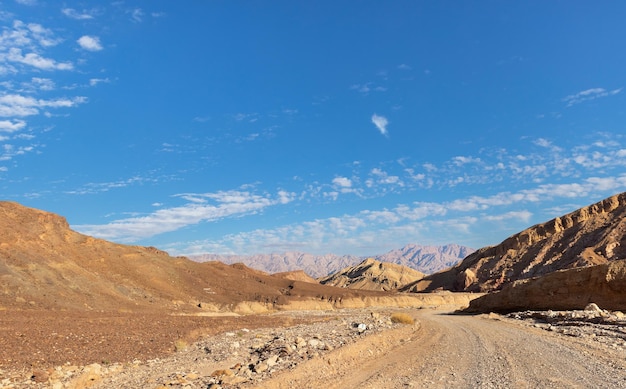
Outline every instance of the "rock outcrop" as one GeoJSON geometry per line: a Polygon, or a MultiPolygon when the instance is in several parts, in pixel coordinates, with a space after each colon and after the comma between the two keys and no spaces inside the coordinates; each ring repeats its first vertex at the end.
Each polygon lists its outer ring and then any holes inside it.
{"type": "Polygon", "coordinates": [[[529,228],[508,238],[498,245],[483,248],[471,254],[455,267],[427,277],[406,287],[402,290],[416,292],[442,289],[455,291],[486,292],[497,290],[514,281],[540,276],[560,270],[603,264],[609,261],[626,258],[626,193],[621,193],[576,211],[529,228]]]}
{"type": "Polygon", "coordinates": [[[530,310],[572,310],[599,311],[598,306],[608,310],[619,311],[626,311],[626,260],[616,260],[606,264],[558,271],[537,278],[521,280],[505,285],[501,290],[483,296],[470,302],[467,312],[508,312],[530,310]]]}
{"type": "Polygon", "coordinates": [[[385,290],[383,291],[395,290],[401,286],[423,278],[425,274],[407,267],[391,263],[385,263],[369,258],[355,266],[349,267],[329,276],[319,279],[321,284],[345,288],[372,290],[385,290]]]}

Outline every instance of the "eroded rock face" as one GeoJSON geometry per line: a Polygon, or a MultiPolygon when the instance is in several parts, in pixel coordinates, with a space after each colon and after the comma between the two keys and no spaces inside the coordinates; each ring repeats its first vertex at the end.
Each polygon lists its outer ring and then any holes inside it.
{"type": "Polygon", "coordinates": [[[602,264],[615,260],[626,258],[626,193],[621,193],[576,211],[530,228],[512,236],[496,246],[482,248],[466,257],[461,263],[449,270],[426,277],[422,280],[407,286],[404,290],[417,292],[441,289],[458,291],[487,292],[500,289],[505,285],[515,281],[544,275],[558,270],[569,269],[602,264]],[[468,283],[468,270],[476,276],[473,282],[468,283]]]}
{"type": "Polygon", "coordinates": [[[528,310],[583,310],[591,312],[600,311],[599,307],[614,311],[626,311],[626,260],[616,260],[606,264],[554,272],[537,278],[521,280],[508,284],[499,291],[488,294],[472,301],[466,311],[471,312],[508,312],[528,310]]]}

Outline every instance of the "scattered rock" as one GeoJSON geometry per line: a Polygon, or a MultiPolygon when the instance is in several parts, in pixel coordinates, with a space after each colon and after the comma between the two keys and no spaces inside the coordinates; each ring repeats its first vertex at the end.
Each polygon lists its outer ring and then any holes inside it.
{"type": "Polygon", "coordinates": [[[40,383],[46,382],[49,380],[49,376],[47,372],[43,370],[34,370],[31,377],[31,380],[35,382],[40,383]]]}
{"type": "Polygon", "coordinates": [[[597,304],[593,303],[589,303],[589,304],[585,306],[584,311],[587,312],[602,312],[602,311],[598,306],[597,304]]]}

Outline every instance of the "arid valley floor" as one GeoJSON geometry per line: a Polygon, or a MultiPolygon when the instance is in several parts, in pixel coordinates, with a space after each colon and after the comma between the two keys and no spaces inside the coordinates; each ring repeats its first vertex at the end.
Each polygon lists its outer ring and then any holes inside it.
{"type": "Polygon", "coordinates": [[[327,311],[294,311],[260,315],[215,317],[127,315],[116,316],[92,314],[78,317],[17,315],[2,316],[1,386],[5,388],[102,388],[121,387],[144,388],[293,388],[297,387],[360,388],[540,388],[615,388],[626,387],[626,334],[623,330],[623,318],[611,317],[610,312],[578,312],[578,319],[563,323],[548,324],[539,314],[513,317],[494,314],[469,315],[451,314],[452,305],[438,308],[410,309],[368,308],[327,311]],[[391,323],[390,316],[398,311],[415,318],[414,324],[391,323]],[[21,328],[20,332],[8,332],[7,328],[21,328]]]}

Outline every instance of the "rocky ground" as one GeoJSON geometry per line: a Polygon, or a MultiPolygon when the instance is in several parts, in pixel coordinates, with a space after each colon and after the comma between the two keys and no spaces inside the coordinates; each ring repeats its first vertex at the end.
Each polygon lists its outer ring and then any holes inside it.
{"type": "MultiPolygon", "coordinates": [[[[65,363],[47,367],[43,365],[20,369],[3,364],[0,368],[0,388],[7,388],[169,388],[287,388],[291,387],[362,388],[392,388],[423,387],[428,388],[587,387],[626,388],[626,319],[621,312],[610,312],[590,305],[586,310],[574,311],[520,312],[502,316],[495,314],[473,316],[453,315],[434,309],[348,309],[333,311],[309,311],[283,312],[264,316],[263,322],[275,324],[270,327],[259,326],[259,318],[247,317],[221,318],[219,328],[194,342],[180,338],[172,344],[176,352],[119,362],[107,361],[84,364],[65,363]],[[415,324],[392,323],[391,315],[400,312],[416,318],[415,324]]],[[[120,348],[137,347],[136,341],[120,348]]]]}
{"type": "MultiPolygon", "coordinates": [[[[247,328],[245,324],[260,325],[247,317],[212,318],[229,330],[213,335],[205,336],[195,342],[186,340],[180,334],[186,329],[182,328],[175,329],[180,333],[172,339],[173,355],[163,351],[160,357],[122,362],[101,361],[81,366],[70,362],[48,367],[41,363],[31,368],[0,368],[0,388],[106,388],[117,387],[140,388],[199,388],[252,386],[283,370],[290,369],[303,362],[320,356],[372,334],[387,330],[400,325],[391,323],[389,311],[371,310],[346,310],[332,312],[312,311],[278,313],[273,315],[264,315],[263,323],[275,323],[276,327],[264,328],[247,328]]],[[[121,341],[120,350],[138,346],[144,342],[129,336],[128,342],[121,341]]],[[[100,344],[94,339],[84,340],[95,348],[100,344]]],[[[166,324],[168,318],[160,318],[160,326],[166,324]]],[[[67,354],[78,351],[66,349],[67,354]]],[[[150,338],[159,337],[155,332],[150,338]]]]}
{"type": "Polygon", "coordinates": [[[584,310],[562,311],[526,311],[513,313],[506,315],[509,318],[521,320],[528,325],[548,331],[572,337],[585,339],[603,344],[612,348],[622,350],[626,349],[626,315],[620,311],[610,311],[599,308],[596,304],[592,303],[587,306],[584,310]]]}

